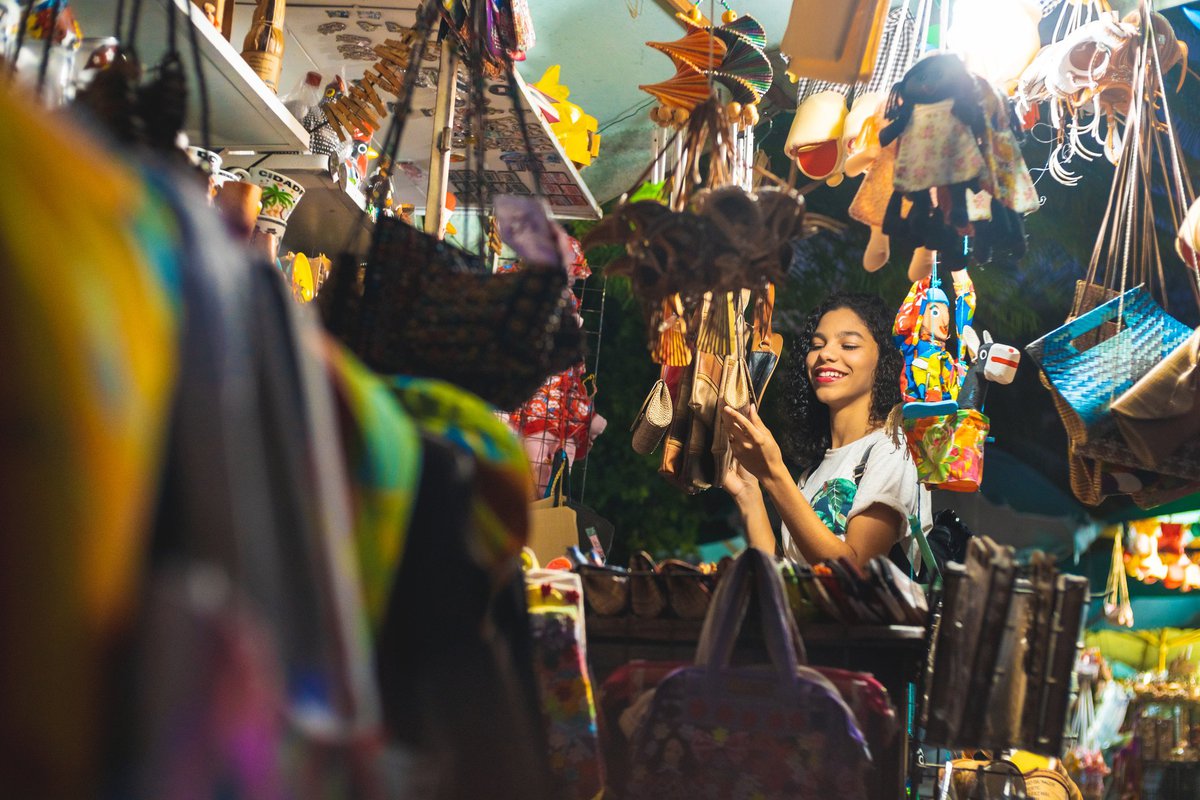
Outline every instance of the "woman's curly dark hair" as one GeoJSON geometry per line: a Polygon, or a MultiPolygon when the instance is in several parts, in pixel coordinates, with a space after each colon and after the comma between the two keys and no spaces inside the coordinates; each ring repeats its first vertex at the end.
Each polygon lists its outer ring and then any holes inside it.
{"type": "Polygon", "coordinates": [[[785,390],[790,402],[784,413],[789,417],[780,441],[786,455],[796,466],[807,468],[817,463],[831,445],[829,408],[818,400],[807,373],[806,360],[812,346],[812,339],[823,316],[830,311],[845,308],[854,312],[863,322],[877,345],[879,357],[875,371],[869,420],[872,426],[882,427],[889,424],[889,415],[901,401],[900,380],[903,368],[903,356],[891,337],[895,313],[879,296],[863,293],[835,292],[810,313],[794,347],[790,348],[794,354],[786,371],[785,390]]]}

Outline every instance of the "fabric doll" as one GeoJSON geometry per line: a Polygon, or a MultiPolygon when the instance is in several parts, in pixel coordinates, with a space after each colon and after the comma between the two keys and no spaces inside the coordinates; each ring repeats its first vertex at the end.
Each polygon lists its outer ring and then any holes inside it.
{"type": "Polygon", "coordinates": [[[957,55],[937,53],[920,60],[893,89],[885,113],[890,122],[879,134],[882,148],[899,141],[893,176],[893,194],[885,214],[883,233],[915,245],[941,251],[946,264],[952,269],[965,268],[968,256],[961,240],[971,232],[966,190],[980,191],[980,179],[987,167],[980,147],[988,132],[977,84],[957,55]],[[905,198],[913,203],[906,215],[902,210],[905,198]]]}
{"type": "Polygon", "coordinates": [[[896,318],[893,330],[894,339],[905,357],[905,369],[900,381],[905,418],[913,418],[951,414],[957,410],[957,395],[966,370],[964,335],[973,318],[975,306],[974,287],[966,270],[952,272],[956,298],[954,320],[958,343],[957,357],[946,350],[951,331],[950,300],[935,275],[914,283],[896,318]]]}
{"type": "MultiPolygon", "coordinates": [[[[510,412],[496,412],[523,441],[539,491],[544,490],[552,478],[555,459],[560,451],[565,453],[569,466],[586,457],[595,438],[603,432],[608,422],[595,411],[594,378],[587,375],[585,363],[581,361],[563,372],[550,376],[533,396],[519,408],[510,412]]],[[[577,280],[585,280],[592,274],[579,240],[566,236],[566,247],[572,258],[567,267],[572,287],[577,280]]],[[[570,317],[578,326],[583,324],[578,297],[573,292],[569,298],[571,309],[570,317]]],[[[499,266],[498,273],[520,270],[520,261],[499,266]]]]}
{"type": "Polygon", "coordinates": [[[1023,217],[1040,207],[1038,196],[1020,150],[1006,98],[984,80],[977,79],[978,88],[985,114],[986,131],[982,150],[986,168],[981,179],[982,190],[978,193],[968,193],[974,234],[974,256],[981,263],[990,260],[994,253],[1003,252],[1015,258],[1023,256],[1026,249],[1023,217]]]}

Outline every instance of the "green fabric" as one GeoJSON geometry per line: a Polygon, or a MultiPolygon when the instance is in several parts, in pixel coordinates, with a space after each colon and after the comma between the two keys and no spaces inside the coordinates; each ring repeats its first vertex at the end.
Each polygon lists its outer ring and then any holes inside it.
{"type": "Polygon", "coordinates": [[[421,475],[422,452],[419,428],[394,397],[385,381],[373,373],[341,347],[335,349],[331,364],[353,423],[345,442],[348,453],[348,468],[355,508],[355,538],[365,602],[372,627],[377,630],[383,619],[392,579],[402,558],[421,475]]]}
{"type": "Polygon", "coordinates": [[[857,485],[853,480],[845,478],[836,478],[825,482],[814,497],[811,504],[814,511],[824,524],[835,534],[845,536],[848,519],[848,515],[853,505],[857,491],[857,485]]]}
{"type": "Polygon", "coordinates": [[[422,430],[442,438],[474,457],[476,465],[476,479],[471,502],[472,533],[470,541],[473,556],[483,568],[502,573],[511,567],[512,560],[525,544],[528,536],[528,502],[534,498],[529,462],[518,437],[497,415],[497,410],[475,395],[447,382],[432,379],[401,376],[390,379],[396,397],[422,430]],[[514,502],[514,498],[524,498],[525,502],[514,502]]]}

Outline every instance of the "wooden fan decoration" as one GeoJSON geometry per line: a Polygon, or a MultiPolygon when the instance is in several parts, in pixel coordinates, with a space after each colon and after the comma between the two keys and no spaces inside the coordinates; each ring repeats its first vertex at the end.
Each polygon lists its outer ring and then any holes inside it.
{"type": "Polygon", "coordinates": [[[711,75],[729,89],[736,101],[745,105],[758,103],[769,89],[773,78],[773,72],[769,61],[764,52],[743,39],[736,39],[718,68],[712,71],[711,75]]]}
{"type": "MultiPolygon", "coordinates": [[[[646,42],[649,46],[669,56],[677,69],[676,75],[666,81],[638,87],[654,96],[662,105],[651,112],[651,118],[660,124],[680,127],[687,122],[687,115],[709,96],[711,82],[716,82],[728,90],[740,113],[747,107],[756,105],[769,89],[773,78],[771,64],[764,51],[766,40],[765,30],[754,17],[727,11],[722,26],[702,25],[698,11],[694,8],[691,14],[676,15],[691,29],[687,35],[673,42],[646,42]]],[[[746,113],[745,125],[757,123],[757,111],[746,113]]]]}
{"type": "Polygon", "coordinates": [[[672,78],[656,84],[640,85],[639,89],[653,95],[666,108],[690,111],[710,96],[710,87],[707,77],[702,73],[684,66],[672,78]]]}
{"type": "Polygon", "coordinates": [[[671,42],[647,42],[648,46],[666,54],[671,58],[678,70],[689,68],[700,73],[712,69],[720,65],[726,56],[727,46],[725,42],[702,30],[694,30],[681,39],[671,42]]]}
{"type": "MultiPolygon", "coordinates": [[[[707,26],[700,29],[709,31],[718,38],[722,40],[731,48],[736,41],[743,41],[760,51],[765,50],[767,40],[765,30],[761,24],[753,17],[749,15],[743,15],[730,22],[717,27],[707,26]]],[[[684,15],[680,15],[689,26],[694,26],[694,21],[684,15]]]]}

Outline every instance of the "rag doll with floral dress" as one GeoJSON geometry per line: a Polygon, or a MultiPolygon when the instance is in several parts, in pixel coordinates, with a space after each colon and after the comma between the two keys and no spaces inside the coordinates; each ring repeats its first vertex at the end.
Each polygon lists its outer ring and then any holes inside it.
{"type": "Polygon", "coordinates": [[[1021,217],[1037,208],[1037,198],[1013,133],[1007,101],[987,82],[972,75],[957,56],[940,52],[921,59],[893,89],[884,113],[888,121],[879,134],[880,158],[864,181],[850,208],[851,216],[873,227],[873,244],[882,236],[917,251],[909,275],[914,282],[930,275],[933,251],[940,251],[943,264],[955,270],[966,266],[972,256],[966,238],[974,236],[975,260],[983,263],[999,251],[1018,256],[1024,252],[1024,232],[1021,217]]]}
{"type": "MultiPolygon", "coordinates": [[[[557,455],[562,452],[570,465],[586,457],[592,443],[603,431],[607,424],[606,420],[595,412],[594,389],[589,388],[589,383],[594,386],[594,379],[587,375],[586,365],[582,361],[563,372],[550,376],[534,395],[518,409],[499,414],[521,438],[532,467],[535,483],[540,492],[545,491],[551,482],[557,455]]],[[[574,257],[568,268],[572,285],[577,280],[587,280],[591,272],[579,242],[571,237],[568,242],[574,257]]],[[[571,314],[564,317],[564,324],[583,325],[578,297],[571,293],[571,314]]],[[[514,264],[500,269],[510,271],[518,267],[514,264]]]]}

